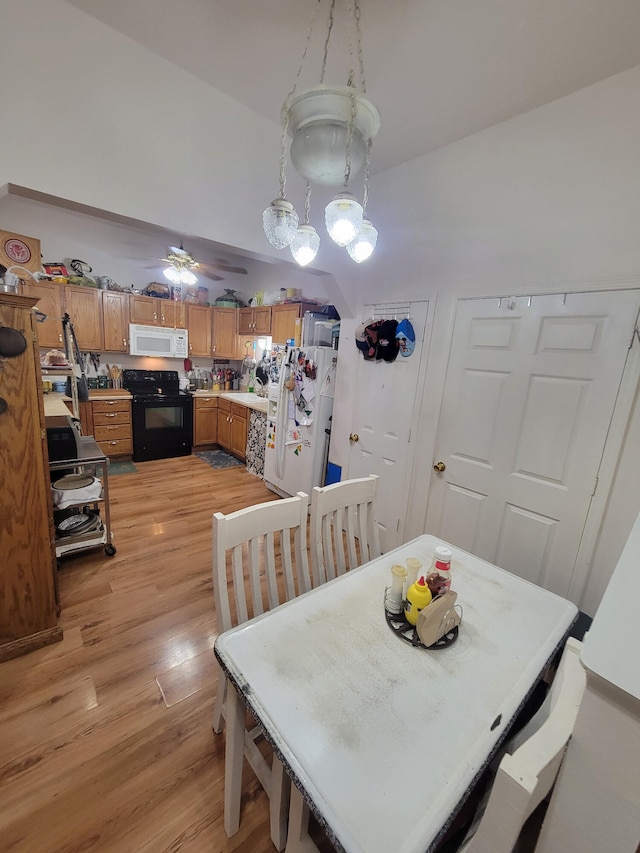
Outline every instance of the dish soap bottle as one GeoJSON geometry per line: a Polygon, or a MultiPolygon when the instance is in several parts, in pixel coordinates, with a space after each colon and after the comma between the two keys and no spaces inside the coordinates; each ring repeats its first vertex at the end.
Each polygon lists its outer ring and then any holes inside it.
{"type": "Polygon", "coordinates": [[[415,583],[411,585],[407,591],[405,608],[404,613],[405,617],[409,623],[415,626],[420,612],[431,603],[432,597],[431,591],[423,575],[421,575],[415,583]]]}

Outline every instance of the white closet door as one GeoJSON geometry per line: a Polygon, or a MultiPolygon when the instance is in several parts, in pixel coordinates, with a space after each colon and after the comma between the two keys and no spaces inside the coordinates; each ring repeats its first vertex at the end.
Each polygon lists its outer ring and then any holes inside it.
{"type": "MultiPolygon", "coordinates": [[[[414,351],[409,357],[398,356],[393,363],[365,361],[360,354],[353,405],[352,435],[357,435],[359,440],[351,443],[348,477],[355,478],[376,474],[380,477],[376,506],[376,517],[379,525],[381,546],[385,552],[402,543],[408,502],[412,452],[416,437],[416,430],[411,428],[416,415],[417,393],[421,373],[424,369],[426,358],[425,330],[427,326],[428,301],[410,303],[408,313],[416,335],[414,351]]],[[[375,313],[375,319],[382,319],[386,309],[380,306],[365,306],[363,319],[375,313]]],[[[394,307],[388,306],[386,319],[394,319],[394,307]]],[[[404,312],[396,313],[398,319],[407,315],[406,304],[404,312]]]]}
{"type": "Polygon", "coordinates": [[[640,301],[639,291],[523,297],[510,300],[484,299],[460,300],[457,311],[433,463],[444,463],[445,471],[432,473],[425,529],[444,539],[541,586],[566,596],[590,502],[640,301]]]}

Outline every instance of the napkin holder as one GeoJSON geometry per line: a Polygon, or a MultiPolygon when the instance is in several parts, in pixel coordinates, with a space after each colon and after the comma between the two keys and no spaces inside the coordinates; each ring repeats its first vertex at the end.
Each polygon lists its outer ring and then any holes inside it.
{"type": "Polygon", "coordinates": [[[455,606],[457,598],[457,592],[450,590],[436,598],[419,613],[416,625],[416,632],[421,642],[428,648],[435,644],[460,624],[461,616],[455,606]]]}

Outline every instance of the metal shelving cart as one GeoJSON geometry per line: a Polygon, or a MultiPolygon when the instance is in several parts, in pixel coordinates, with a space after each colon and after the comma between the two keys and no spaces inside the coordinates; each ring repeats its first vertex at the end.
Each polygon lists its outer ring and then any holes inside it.
{"type": "Polygon", "coordinates": [[[91,506],[99,514],[99,506],[103,504],[103,515],[99,528],[87,532],[60,536],[56,531],[55,548],[57,558],[84,550],[104,546],[105,555],[114,556],[117,551],[112,541],[108,484],[108,459],[92,436],[79,437],[79,452],[77,458],[52,462],[49,466],[51,472],[73,469],[74,473],[87,473],[89,470],[102,481],[102,497],[95,499],[89,499],[66,505],[68,509],[91,506]]]}

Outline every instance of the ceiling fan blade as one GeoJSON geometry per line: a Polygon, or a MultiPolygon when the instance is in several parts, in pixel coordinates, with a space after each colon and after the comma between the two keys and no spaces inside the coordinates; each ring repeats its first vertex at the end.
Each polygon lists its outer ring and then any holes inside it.
{"type": "Polygon", "coordinates": [[[247,270],[243,267],[233,266],[228,264],[222,259],[216,259],[216,261],[210,264],[212,266],[223,271],[239,274],[248,274],[247,270]]]}
{"type": "Polygon", "coordinates": [[[212,272],[207,271],[203,269],[200,269],[199,272],[203,275],[215,281],[220,281],[224,280],[224,278],[212,272]]]}

